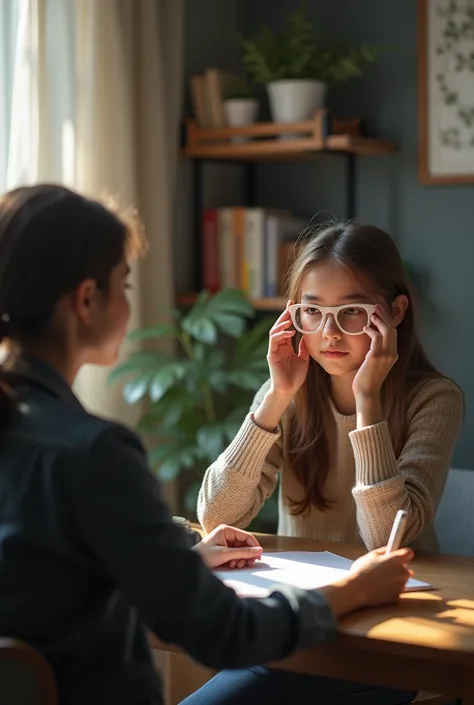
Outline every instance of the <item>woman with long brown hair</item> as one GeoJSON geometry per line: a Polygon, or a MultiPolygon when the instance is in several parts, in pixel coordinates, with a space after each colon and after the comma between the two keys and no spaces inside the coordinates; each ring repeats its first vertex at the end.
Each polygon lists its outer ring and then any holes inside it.
{"type": "Polygon", "coordinates": [[[289,273],[288,304],[270,332],[268,359],[271,378],[257,394],[249,413],[233,442],[206,472],[198,500],[198,517],[207,531],[224,522],[247,527],[280,482],[278,533],[339,541],[362,541],[369,550],[386,544],[397,509],[409,512],[403,542],[430,550],[437,550],[433,521],[444,487],[463,412],[463,395],[457,386],[435,369],[423,350],[416,329],[413,297],[398,250],[389,235],[377,227],[349,223],[333,223],[309,235],[289,273]]]}

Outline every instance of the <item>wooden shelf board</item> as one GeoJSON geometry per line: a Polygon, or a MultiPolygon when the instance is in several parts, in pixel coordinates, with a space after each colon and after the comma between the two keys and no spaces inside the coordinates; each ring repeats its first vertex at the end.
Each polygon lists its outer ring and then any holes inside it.
{"type": "Polygon", "coordinates": [[[368,138],[355,135],[346,135],[338,134],[327,137],[325,141],[325,150],[330,151],[340,151],[351,152],[357,154],[366,155],[375,154],[373,155],[392,154],[398,150],[395,145],[389,141],[377,138],[368,138]]]}
{"type": "Polygon", "coordinates": [[[285,134],[306,134],[306,136],[319,136],[319,132],[322,128],[323,121],[326,111],[322,110],[315,114],[314,118],[309,120],[290,123],[262,122],[253,123],[242,127],[202,127],[196,124],[192,119],[187,122],[191,139],[197,139],[201,142],[214,142],[221,139],[226,141],[235,136],[246,136],[251,138],[262,137],[277,136],[285,134]]]}
{"type": "Polygon", "coordinates": [[[330,152],[361,154],[390,154],[396,151],[395,145],[383,139],[364,137],[360,135],[360,118],[353,118],[346,120],[329,118],[326,108],[317,110],[310,120],[288,123],[262,122],[240,127],[226,127],[212,128],[199,126],[194,120],[186,120],[186,144],[182,153],[189,158],[202,159],[251,161],[269,159],[304,159],[313,158],[317,153],[330,152]],[[245,137],[247,141],[241,142],[231,141],[238,137],[245,137]]]}
{"type": "Polygon", "coordinates": [[[396,152],[395,146],[388,141],[372,138],[367,138],[350,135],[334,135],[329,137],[323,142],[311,137],[283,140],[271,139],[250,141],[242,144],[223,143],[219,144],[198,144],[192,147],[188,147],[183,150],[184,157],[194,159],[220,159],[241,161],[287,159],[303,159],[312,158],[319,153],[350,153],[362,155],[387,155],[396,152]]]}
{"type": "MultiPolygon", "coordinates": [[[[270,298],[265,298],[251,299],[251,303],[254,309],[260,311],[283,311],[287,303],[287,299],[284,297],[274,297],[270,298]]],[[[198,294],[185,294],[177,297],[177,302],[179,306],[186,307],[192,306],[196,300],[198,294]]]]}
{"type": "Polygon", "coordinates": [[[219,144],[201,144],[184,150],[185,156],[189,158],[208,158],[241,160],[287,158],[297,158],[301,156],[305,156],[310,152],[322,152],[323,144],[312,137],[306,138],[287,140],[268,139],[262,140],[255,140],[240,144],[225,143],[219,144]]]}

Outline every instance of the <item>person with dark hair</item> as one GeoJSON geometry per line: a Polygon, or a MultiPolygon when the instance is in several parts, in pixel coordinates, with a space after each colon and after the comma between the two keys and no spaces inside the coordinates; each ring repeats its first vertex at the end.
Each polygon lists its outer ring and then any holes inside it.
{"type": "MultiPolygon", "coordinates": [[[[40,185],[16,189],[0,197],[0,339],[3,356],[0,371],[0,634],[24,640],[41,651],[54,669],[62,705],[110,703],[114,705],[160,705],[163,698],[147,640],[147,628],[166,642],[180,646],[195,659],[214,668],[241,667],[279,660],[297,649],[322,643],[337,634],[337,619],[356,608],[396,601],[408,578],[412,550],[403,549],[386,556],[383,551],[372,552],[356,562],[349,576],[316,592],[280,586],[264,599],[240,599],[209,570],[233,562],[251,564],[262,554],[256,539],[243,530],[219,526],[192,549],[182,528],[174,524],[159,485],[148,469],[144,448],[135,433],[121,425],[87,413],[71,390],[76,376],[83,364],[114,365],[130,318],[126,293],[130,259],[143,253],[146,243],[137,220],[122,217],[100,204],[58,185],[40,185]]],[[[333,691],[349,692],[355,685],[319,679],[321,687],[331,684],[333,691]]],[[[411,695],[386,692],[386,702],[408,701],[411,695]]]]}

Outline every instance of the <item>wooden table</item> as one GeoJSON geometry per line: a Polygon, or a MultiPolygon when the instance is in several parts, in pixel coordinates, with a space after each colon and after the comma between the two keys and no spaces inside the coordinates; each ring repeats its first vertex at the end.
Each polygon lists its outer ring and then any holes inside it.
{"type": "MultiPolygon", "coordinates": [[[[474,705],[474,559],[419,554],[414,562],[415,576],[436,586],[435,591],[404,594],[396,605],[359,611],[342,620],[338,637],[333,643],[306,651],[301,651],[274,665],[280,669],[402,688],[443,693],[449,698],[461,697],[464,705],[474,705]]],[[[322,541],[266,535],[257,535],[265,551],[294,550],[330,551],[354,559],[363,552],[360,546],[322,541]]],[[[170,650],[153,637],[150,642],[154,648],[170,650]]]]}

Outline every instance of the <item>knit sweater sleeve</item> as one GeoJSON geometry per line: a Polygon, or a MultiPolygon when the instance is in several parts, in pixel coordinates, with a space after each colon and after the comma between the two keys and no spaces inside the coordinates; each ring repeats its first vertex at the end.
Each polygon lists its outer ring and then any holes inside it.
{"type": "Polygon", "coordinates": [[[282,465],[281,431],[268,432],[258,427],[253,421],[252,414],[258,408],[269,386],[267,381],[255,396],[250,411],[233,441],[227,448],[206,471],[198,496],[197,515],[202,527],[208,532],[223,523],[243,528],[247,527],[273,492],[277,484],[277,477],[282,465]]]}
{"type": "Polygon", "coordinates": [[[454,445],[460,429],[463,413],[463,396],[458,387],[448,379],[435,379],[425,383],[414,396],[408,411],[408,427],[406,441],[398,459],[395,455],[386,421],[354,431],[349,434],[355,458],[356,478],[353,494],[357,509],[357,520],[360,534],[368,550],[383,546],[387,543],[396,512],[400,509],[406,510],[409,517],[403,544],[410,545],[433,520],[444,489],[454,445]]]}

